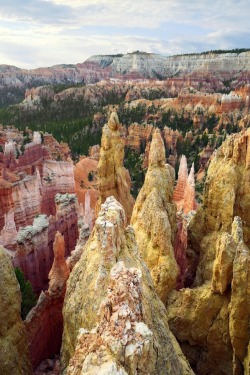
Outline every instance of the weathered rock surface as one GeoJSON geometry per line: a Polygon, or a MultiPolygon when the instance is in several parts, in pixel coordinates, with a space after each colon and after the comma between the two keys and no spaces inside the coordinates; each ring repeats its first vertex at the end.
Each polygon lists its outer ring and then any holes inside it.
{"type": "Polygon", "coordinates": [[[59,354],[61,343],[63,327],[63,321],[62,310],[66,287],[66,282],[69,275],[69,268],[65,260],[65,248],[64,237],[57,231],[53,245],[54,255],[54,261],[49,276],[49,287],[48,291],[42,292],[35,307],[29,313],[25,321],[25,326],[27,334],[30,354],[33,370],[44,360],[52,357],[56,354],[59,354]]]}
{"type": "MultiPolygon", "coordinates": [[[[218,76],[228,76],[235,77],[234,73],[242,72],[246,74],[250,69],[249,52],[235,53],[188,55],[173,56],[167,57],[155,54],[147,53],[131,53],[120,56],[105,55],[97,56],[92,56],[83,63],[74,65],[68,64],[57,65],[47,68],[40,68],[31,70],[21,69],[12,66],[4,65],[0,65],[1,75],[0,85],[24,87],[29,83],[39,86],[42,84],[72,82],[77,83],[82,82],[91,83],[112,77],[130,79],[167,77],[172,77],[177,74],[180,76],[189,74],[199,75],[204,78],[204,73],[213,81],[218,76]]],[[[37,96],[37,89],[32,89],[26,92],[26,97],[37,96]]]]}
{"type": "Polygon", "coordinates": [[[100,197],[97,205],[96,212],[99,212],[101,204],[104,203],[107,197],[113,196],[121,203],[124,209],[129,223],[131,217],[134,201],[133,197],[130,193],[131,185],[131,181],[129,173],[125,168],[123,164],[124,154],[124,144],[120,136],[119,127],[119,120],[117,115],[114,111],[110,116],[108,123],[103,128],[101,144],[100,157],[98,165],[98,185],[100,193],[100,197]]]}
{"type": "Polygon", "coordinates": [[[198,210],[188,228],[188,246],[187,251],[199,260],[195,279],[191,289],[182,289],[177,292],[171,292],[167,304],[170,328],[180,343],[194,370],[198,374],[230,374],[239,375],[244,373],[244,366],[247,374],[248,360],[248,349],[250,333],[249,320],[250,316],[249,291],[249,274],[250,270],[249,259],[249,233],[250,223],[248,211],[249,201],[249,130],[243,133],[233,135],[227,139],[214,156],[209,167],[204,192],[204,203],[198,210]]]}
{"type": "Polygon", "coordinates": [[[1,232],[0,233],[0,245],[1,245],[9,249],[15,248],[16,243],[17,231],[14,219],[14,210],[12,209],[6,214],[5,215],[5,224],[1,232]]]}
{"type": "Polygon", "coordinates": [[[15,267],[20,267],[24,273],[26,278],[30,281],[35,292],[39,292],[42,290],[46,290],[48,286],[48,275],[51,268],[54,256],[53,251],[53,244],[56,232],[58,231],[64,236],[65,246],[65,254],[68,256],[75,247],[78,236],[78,227],[77,223],[78,219],[78,206],[75,194],[57,194],[55,198],[56,206],[56,216],[47,217],[46,215],[40,215],[34,219],[33,225],[28,226],[20,229],[17,236],[17,249],[14,254],[13,263],[15,267]]]}
{"type": "Polygon", "coordinates": [[[139,250],[150,271],[156,290],[162,300],[166,302],[167,294],[175,285],[178,273],[178,269],[173,249],[176,231],[176,207],[172,200],[173,196],[174,176],[174,171],[172,167],[165,163],[165,150],[163,141],[159,130],[156,130],[153,135],[149,156],[149,164],[144,184],[139,193],[134,206],[131,222],[134,228],[139,250]]]}
{"type": "Polygon", "coordinates": [[[31,368],[28,351],[27,339],[24,324],[20,316],[21,304],[21,297],[20,288],[13,269],[10,258],[0,247],[0,323],[0,373],[6,375],[28,375],[32,373],[31,368]]]}
{"type": "Polygon", "coordinates": [[[43,178],[42,201],[42,212],[48,215],[55,215],[56,208],[54,202],[55,197],[57,193],[65,194],[66,193],[74,193],[75,191],[74,177],[73,168],[73,162],[65,162],[50,160],[46,160],[43,165],[43,178]]]}
{"type": "Polygon", "coordinates": [[[61,362],[63,370],[69,374],[114,374],[187,374],[192,373],[167,326],[166,310],[154,290],[152,281],[148,269],[140,258],[135,240],[133,228],[130,226],[125,230],[126,219],[123,208],[113,197],[109,197],[102,206],[92,234],[83,251],[81,258],[72,271],[68,281],[63,312],[64,318],[64,327],[61,362]],[[137,349],[141,341],[141,351],[137,349]],[[108,287],[108,296],[106,291],[108,287]]]}

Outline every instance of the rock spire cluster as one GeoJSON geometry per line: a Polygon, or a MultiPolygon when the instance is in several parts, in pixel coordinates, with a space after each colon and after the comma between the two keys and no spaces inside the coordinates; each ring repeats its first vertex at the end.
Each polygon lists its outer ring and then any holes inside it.
{"type": "Polygon", "coordinates": [[[250,130],[229,136],[212,158],[207,174],[204,191],[203,204],[198,210],[188,227],[188,242],[187,251],[190,260],[193,265],[195,278],[191,288],[183,288],[178,291],[172,291],[167,302],[167,308],[169,316],[169,323],[172,331],[179,341],[184,352],[190,361],[196,373],[200,375],[211,374],[241,374],[249,372],[249,348],[250,330],[249,326],[250,312],[249,276],[250,270],[250,230],[249,201],[250,130]]]}

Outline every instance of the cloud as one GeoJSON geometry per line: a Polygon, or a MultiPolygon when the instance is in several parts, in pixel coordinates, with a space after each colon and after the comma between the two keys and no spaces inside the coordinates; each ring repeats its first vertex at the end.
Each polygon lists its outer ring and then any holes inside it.
{"type": "Polygon", "coordinates": [[[250,30],[248,15],[250,9],[249,0],[217,0],[211,1],[163,0],[144,0],[140,3],[132,0],[124,0],[120,2],[113,0],[22,0],[2,0],[0,11],[0,63],[7,63],[29,68],[60,63],[72,63],[81,62],[93,54],[113,53],[140,50],[164,54],[173,54],[185,52],[199,52],[212,49],[225,48],[248,47],[250,30]]]}

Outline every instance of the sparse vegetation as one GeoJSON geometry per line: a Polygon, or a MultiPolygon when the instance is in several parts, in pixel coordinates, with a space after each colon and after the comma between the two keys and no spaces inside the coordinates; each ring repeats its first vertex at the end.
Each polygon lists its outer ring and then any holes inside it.
{"type": "Polygon", "coordinates": [[[26,280],[23,273],[20,268],[15,268],[15,274],[19,284],[22,297],[21,308],[21,316],[24,321],[29,312],[36,304],[37,299],[33,291],[30,281],[26,280]]]}

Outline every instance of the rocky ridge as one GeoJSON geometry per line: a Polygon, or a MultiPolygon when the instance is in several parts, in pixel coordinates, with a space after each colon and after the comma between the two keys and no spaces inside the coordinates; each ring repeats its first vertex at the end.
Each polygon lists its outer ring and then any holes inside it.
{"type": "Polygon", "coordinates": [[[61,362],[64,373],[73,374],[79,374],[83,371],[90,374],[101,368],[103,375],[118,370],[123,374],[129,373],[138,374],[161,374],[192,373],[167,326],[166,310],[154,290],[151,278],[147,268],[140,258],[132,227],[125,228],[126,219],[124,209],[113,197],[109,197],[101,207],[93,232],[83,251],[82,256],[71,272],[68,282],[63,312],[64,318],[64,327],[61,362]],[[140,351],[137,350],[139,342],[137,338],[141,338],[142,346],[140,351]],[[141,300],[141,307],[137,304],[141,300]],[[134,283],[129,283],[130,278],[134,283]]]}

